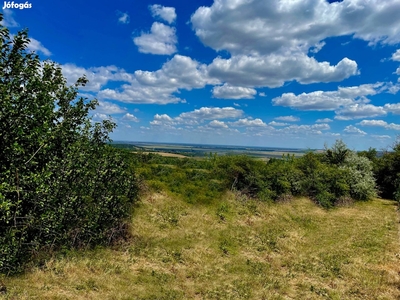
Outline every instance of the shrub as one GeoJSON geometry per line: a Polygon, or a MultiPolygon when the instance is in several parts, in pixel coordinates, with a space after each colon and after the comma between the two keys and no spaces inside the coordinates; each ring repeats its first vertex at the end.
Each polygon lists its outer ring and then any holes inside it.
{"type": "Polygon", "coordinates": [[[0,273],[11,273],[23,269],[27,261],[38,251],[56,249],[62,247],[79,247],[110,243],[127,233],[125,219],[129,215],[131,206],[137,196],[137,185],[134,171],[130,166],[125,152],[110,147],[108,135],[115,128],[115,124],[108,120],[93,124],[88,116],[89,112],[96,107],[97,101],[78,98],[78,87],[87,84],[86,78],[80,78],[74,86],[68,87],[59,67],[53,62],[41,62],[38,55],[25,51],[29,42],[27,31],[21,31],[11,39],[8,29],[0,26],[0,100],[0,273]]]}

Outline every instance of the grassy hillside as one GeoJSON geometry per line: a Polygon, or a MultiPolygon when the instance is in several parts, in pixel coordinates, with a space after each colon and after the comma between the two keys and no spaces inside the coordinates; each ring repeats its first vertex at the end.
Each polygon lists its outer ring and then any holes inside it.
{"type": "Polygon", "coordinates": [[[81,252],[70,252],[48,261],[23,275],[1,279],[8,290],[0,299],[400,299],[400,262],[398,217],[394,202],[382,200],[356,203],[352,206],[325,210],[303,197],[290,202],[273,204],[250,200],[232,193],[223,195],[221,200],[205,205],[192,204],[158,193],[151,193],[140,201],[132,219],[132,239],[123,246],[113,249],[99,249],[81,252]]]}

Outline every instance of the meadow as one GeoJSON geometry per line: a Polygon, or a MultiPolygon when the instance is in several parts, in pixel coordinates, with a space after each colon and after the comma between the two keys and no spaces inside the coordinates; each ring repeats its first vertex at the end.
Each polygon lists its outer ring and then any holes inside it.
{"type": "Polygon", "coordinates": [[[228,192],[212,203],[205,205],[191,204],[163,193],[150,193],[143,196],[135,209],[131,222],[131,238],[119,246],[82,251],[67,251],[59,253],[42,264],[21,275],[1,279],[8,290],[0,299],[398,299],[400,295],[400,262],[398,216],[394,202],[378,199],[329,210],[322,209],[306,198],[297,198],[291,201],[274,204],[253,200],[236,193],[228,192]]]}
{"type": "Polygon", "coordinates": [[[126,223],[129,227],[127,236],[111,247],[102,246],[81,248],[76,250],[66,247],[32,261],[21,274],[0,277],[0,299],[400,299],[400,284],[399,213],[396,201],[374,198],[368,201],[355,201],[348,197],[339,197],[342,201],[326,202],[327,191],[338,193],[349,190],[347,185],[330,186],[333,181],[329,174],[348,175],[322,163],[318,164],[312,159],[322,159],[326,155],[308,154],[302,158],[272,159],[267,163],[245,156],[219,156],[215,154],[203,159],[168,157],[145,152],[133,153],[128,149],[132,167],[139,178],[140,194],[126,223]],[[300,183],[310,190],[308,183],[316,180],[315,187],[322,187],[322,198],[288,194],[300,183]],[[307,171],[310,162],[319,176],[312,173],[298,177],[294,176],[301,170],[307,171]],[[270,186],[265,186],[266,181],[272,182],[270,186]]]}

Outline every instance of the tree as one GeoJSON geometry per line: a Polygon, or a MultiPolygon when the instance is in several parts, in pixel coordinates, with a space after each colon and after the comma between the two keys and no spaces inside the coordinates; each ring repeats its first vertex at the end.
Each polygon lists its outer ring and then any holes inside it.
{"type": "Polygon", "coordinates": [[[396,200],[400,202],[400,138],[398,138],[392,147],[393,151],[388,151],[383,154],[383,156],[378,159],[375,164],[375,174],[377,182],[379,188],[380,196],[384,198],[396,200]]]}
{"type": "Polygon", "coordinates": [[[339,165],[343,164],[344,163],[346,158],[350,151],[347,147],[345,143],[340,139],[336,140],[334,144],[330,149],[325,144],[325,155],[327,160],[330,164],[339,165]]]}
{"type": "Polygon", "coordinates": [[[93,124],[88,113],[96,107],[97,101],[78,97],[78,88],[88,83],[85,77],[80,78],[74,86],[67,86],[60,67],[52,61],[41,61],[37,55],[26,50],[29,42],[27,30],[21,31],[11,38],[8,29],[1,25],[0,30],[0,241],[0,273],[8,273],[20,270],[33,254],[39,251],[56,249],[62,246],[73,247],[108,243],[127,233],[124,220],[129,214],[131,205],[136,198],[137,186],[134,172],[128,165],[126,154],[109,146],[109,133],[117,126],[109,120],[93,124]]]}

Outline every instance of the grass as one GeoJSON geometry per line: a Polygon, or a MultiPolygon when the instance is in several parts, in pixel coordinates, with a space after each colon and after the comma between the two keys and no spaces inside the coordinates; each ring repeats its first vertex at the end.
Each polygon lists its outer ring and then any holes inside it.
{"type": "Polygon", "coordinates": [[[398,216],[393,202],[378,199],[327,211],[320,208],[307,199],[301,198],[291,202],[274,204],[259,202],[229,193],[219,200],[207,205],[190,204],[155,192],[143,198],[133,217],[131,242],[117,249],[98,249],[82,252],[71,252],[61,257],[52,259],[22,275],[1,279],[7,288],[7,293],[1,295],[0,299],[400,299],[400,261],[398,216]]]}

